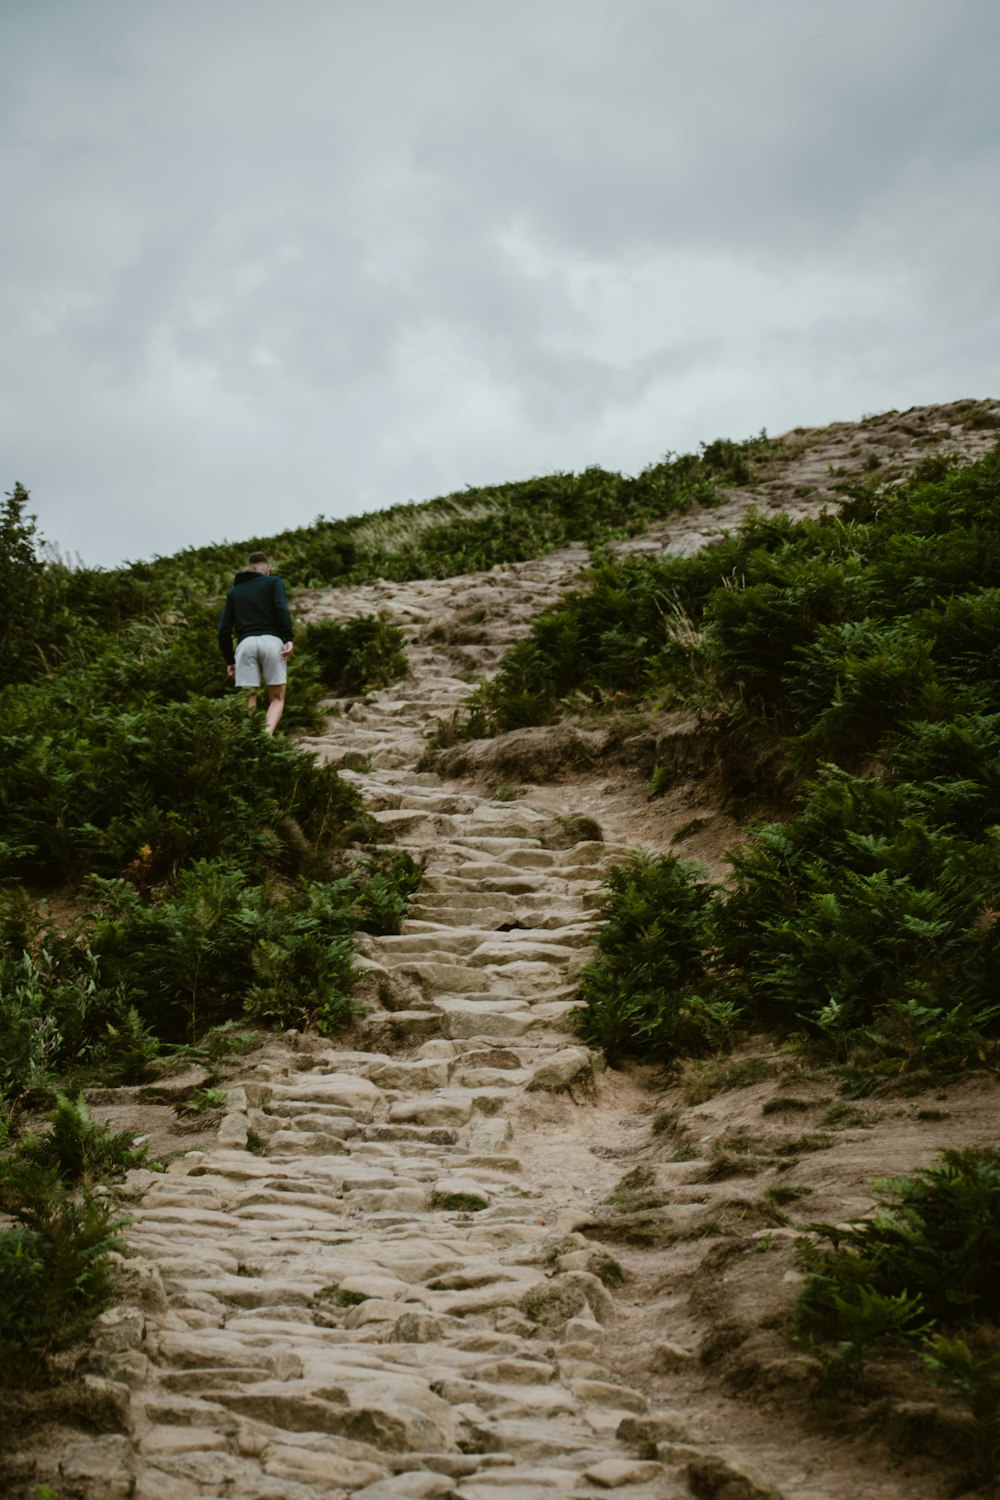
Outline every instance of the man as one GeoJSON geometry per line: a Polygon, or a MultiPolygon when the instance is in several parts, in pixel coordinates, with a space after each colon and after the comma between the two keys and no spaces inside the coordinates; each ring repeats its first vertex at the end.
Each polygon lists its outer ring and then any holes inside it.
{"type": "MultiPolygon", "coordinates": [[[[265,728],[268,734],[274,733],[284,711],[287,661],[293,650],[293,627],[283,583],[280,577],[271,575],[269,559],[262,551],[250,553],[246,569],[236,573],[233,587],[228,592],[218,627],[218,640],[228,673],[238,688],[259,689],[262,677],[268,694],[265,728]],[[235,652],[233,646],[234,631],[237,641],[235,652]]],[[[251,709],[257,704],[255,691],[247,700],[251,709]]]]}

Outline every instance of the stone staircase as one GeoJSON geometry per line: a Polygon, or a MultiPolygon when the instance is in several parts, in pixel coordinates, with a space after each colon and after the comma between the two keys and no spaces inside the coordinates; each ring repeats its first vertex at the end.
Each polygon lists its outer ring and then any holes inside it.
{"type": "Polygon", "coordinates": [[[358,702],[332,705],[328,729],[303,747],[340,768],[364,793],[385,841],[425,862],[425,877],[399,936],[364,939],[360,960],[372,1006],[349,1049],[311,1037],[267,1053],[229,1093],[215,1144],[172,1161],[165,1174],[134,1172],[128,1182],[131,1248],[148,1273],[146,1307],[117,1309],[100,1320],[105,1379],[129,1384],[132,1435],[94,1439],[62,1466],[72,1494],[157,1500],[328,1500],[341,1496],[519,1500],[594,1495],[619,1487],[638,1500],[689,1494],[681,1469],[692,1452],[678,1414],[651,1412],[642,1393],[617,1381],[601,1353],[614,1312],[612,1259],[573,1227],[620,1171],[581,1145],[582,1164],[524,1160],[519,1120],[528,1106],[524,1140],[535,1140],[531,1101],[574,1115],[573,1130],[584,1138],[599,1059],[577,1042],[567,1019],[590,945],[602,870],[625,849],[590,840],[567,848],[564,828],[548,813],[456,789],[414,766],[439,720],[447,720],[470,686],[449,667],[447,619],[478,616],[462,637],[486,662],[579,572],[584,554],[579,550],[466,579],[350,589],[305,600],[312,619],[387,609],[411,631],[412,678],[358,702]]]}
{"type": "MultiPolygon", "coordinates": [[[[133,1300],[100,1318],[91,1358],[92,1433],[68,1429],[54,1468],[25,1459],[23,1500],[46,1478],[68,1500],[547,1500],[620,1491],[635,1500],[701,1495],[728,1500],[775,1500],[776,1491],[692,1436],[697,1415],[649,1405],[662,1379],[637,1390],[615,1376],[616,1262],[580,1230],[612,1189],[644,1122],[642,1094],[600,1073],[600,1060],[577,1042],[570,1021],[579,972],[588,958],[602,871],[626,849],[590,840],[567,848],[566,827],[550,813],[418,770],[431,736],[446,729],[471,685],[563,590],[579,583],[587,554],[580,548],[462,578],[298,593],[294,607],[301,622],[387,610],[407,631],[412,677],[358,701],[330,702],[327,729],[301,744],[359,786],[387,844],[412,851],[426,874],[400,935],[364,940],[359,960],[370,1011],[346,1044],[289,1035],[247,1060],[213,1142],[170,1161],[165,1173],[134,1171],[125,1184],[133,1300]],[[595,1107],[610,1092],[622,1114],[595,1107]]],[[[901,428],[830,429],[822,447],[805,435],[778,480],[711,509],[666,520],[629,548],[688,553],[735,524],[750,503],[803,515],[833,498],[826,476],[927,453],[921,412],[901,428]]],[[[673,1372],[692,1357],[669,1326],[648,1328],[650,1372],[673,1372]]],[[[974,457],[994,436],[967,426],[969,403],[956,403],[940,439],[974,457]]],[[[799,1500],[830,1500],[823,1471],[799,1500]]],[[[727,1433],[720,1417],[700,1430],[727,1433]]]]}

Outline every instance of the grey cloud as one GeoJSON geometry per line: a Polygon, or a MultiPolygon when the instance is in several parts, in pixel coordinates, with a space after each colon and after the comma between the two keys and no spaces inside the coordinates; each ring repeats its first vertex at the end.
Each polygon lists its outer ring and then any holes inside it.
{"type": "Polygon", "coordinates": [[[360,510],[475,483],[597,462],[631,470],[699,440],[997,389],[993,282],[1000,199],[996,58],[1000,16],[992,0],[753,0],[377,0],[212,0],[131,5],[124,0],[45,0],[0,12],[0,183],[11,226],[0,241],[0,274],[6,333],[0,369],[0,484],[29,483],[46,534],[103,562],[360,510]]]}

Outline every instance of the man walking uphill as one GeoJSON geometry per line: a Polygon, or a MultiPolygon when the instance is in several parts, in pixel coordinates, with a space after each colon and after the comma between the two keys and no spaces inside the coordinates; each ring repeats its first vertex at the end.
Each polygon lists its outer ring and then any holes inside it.
{"type": "MultiPolygon", "coordinates": [[[[293,627],[283,583],[280,577],[271,575],[268,558],[260,551],[249,555],[247,567],[236,574],[233,587],[228,592],[218,627],[219,644],[230,677],[235,677],[236,687],[259,689],[262,677],[268,693],[265,727],[268,734],[273,734],[283,713],[288,659],[293,649],[293,627]],[[235,653],[233,646],[234,631],[237,642],[235,653]]],[[[250,697],[250,707],[256,703],[255,695],[250,697]]]]}

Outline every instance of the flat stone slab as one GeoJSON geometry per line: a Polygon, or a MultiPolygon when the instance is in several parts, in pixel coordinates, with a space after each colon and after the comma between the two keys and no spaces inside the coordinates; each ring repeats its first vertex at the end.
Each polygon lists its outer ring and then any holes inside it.
{"type": "Polygon", "coordinates": [[[277,1477],[298,1480],[306,1484],[322,1486],[320,1494],[326,1494],[332,1486],[356,1492],[362,1487],[369,1487],[385,1476],[386,1471],[370,1463],[361,1462],[329,1451],[272,1443],[265,1448],[261,1458],[263,1473],[277,1477]]]}
{"type": "Polygon", "coordinates": [[[388,1117],[390,1124],[415,1124],[427,1126],[450,1125],[461,1125],[467,1123],[472,1115],[474,1106],[472,1097],[466,1093],[456,1095],[442,1092],[412,1100],[400,1100],[390,1106],[388,1117]]]}
{"type": "Polygon", "coordinates": [[[299,1102],[337,1104],[364,1118],[370,1118],[383,1098],[381,1091],[370,1080],[351,1073],[319,1074],[312,1073],[303,1075],[292,1084],[276,1084],[271,1087],[271,1098],[275,1101],[291,1100],[299,1102]]]}
{"type": "Polygon", "coordinates": [[[376,1063],[369,1068],[368,1075],[378,1088],[391,1090],[408,1089],[430,1091],[447,1085],[453,1064],[447,1059],[419,1059],[415,1060],[396,1060],[376,1063]]]}
{"type": "Polygon", "coordinates": [[[615,1489],[625,1486],[650,1483],[660,1478],[664,1472],[661,1464],[654,1461],[636,1461],[608,1459],[585,1470],[584,1478],[604,1489],[615,1489]]]}

